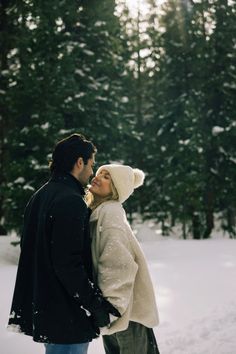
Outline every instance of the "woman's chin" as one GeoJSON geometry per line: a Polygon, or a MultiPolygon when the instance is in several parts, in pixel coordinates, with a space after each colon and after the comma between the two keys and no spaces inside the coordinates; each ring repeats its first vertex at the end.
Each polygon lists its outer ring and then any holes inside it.
{"type": "Polygon", "coordinates": [[[88,189],[93,195],[94,187],[91,185],[89,185],[88,188],[88,189]]]}

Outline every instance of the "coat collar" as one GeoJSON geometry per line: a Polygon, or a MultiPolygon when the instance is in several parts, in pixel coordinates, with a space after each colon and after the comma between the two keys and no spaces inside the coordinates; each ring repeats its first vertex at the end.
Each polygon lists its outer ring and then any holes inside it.
{"type": "Polygon", "coordinates": [[[50,181],[63,183],[64,184],[70,187],[78,192],[82,195],[86,194],[82,185],[73,175],[69,173],[64,173],[66,174],[54,174],[50,179],[50,181]]]}
{"type": "Polygon", "coordinates": [[[114,204],[119,204],[121,207],[121,203],[117,201],[111,200],[107,200],[109,201],[106,201],[101,204],[97,207],[91,212],[90,221],[90,222],[94,222],[94,221],[98,220],[100,214],[102,210],[105,206],[111,204],[109,205],[114,204]]]}

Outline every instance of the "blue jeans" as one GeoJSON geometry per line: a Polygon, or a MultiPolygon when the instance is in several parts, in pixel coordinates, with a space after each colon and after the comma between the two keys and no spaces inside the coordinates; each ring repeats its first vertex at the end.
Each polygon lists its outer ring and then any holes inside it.
{"type": "Polygon", "coordinates": [[[75,344],[45,344],[46,351],[45,354],[87,354],[87,353],[89,342],[85,343],[75,344]]]}

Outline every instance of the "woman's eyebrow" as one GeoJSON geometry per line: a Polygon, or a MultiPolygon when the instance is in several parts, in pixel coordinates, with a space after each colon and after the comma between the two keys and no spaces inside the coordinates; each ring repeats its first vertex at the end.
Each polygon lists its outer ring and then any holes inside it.
{"type": "Polygon", "coordinates": [[[110,173],[108,172],[104,172],[105,177],[106,176],[110,176],[110,173]]]}

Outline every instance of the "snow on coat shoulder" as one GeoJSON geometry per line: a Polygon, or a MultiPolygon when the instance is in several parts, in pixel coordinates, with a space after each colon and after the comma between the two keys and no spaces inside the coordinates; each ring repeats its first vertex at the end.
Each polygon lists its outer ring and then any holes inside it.
{"type": "Polygon", "coordinates": [[[142,324],[150,328],[156,326],[159,322],[157,309],[154,292],[145,257],[137,240],[132,231],[121,203],[114,201],[107,201],[102,204],[93,211],[90,220],[90,224],[92,240],[92,253],[94,272],[97,283],[106,298],[118,309],[122,316],[111,324],[103,334],[111,334],[120,331],[125,330],[128,326],[129,321],[134,321],[142,324]]]}

